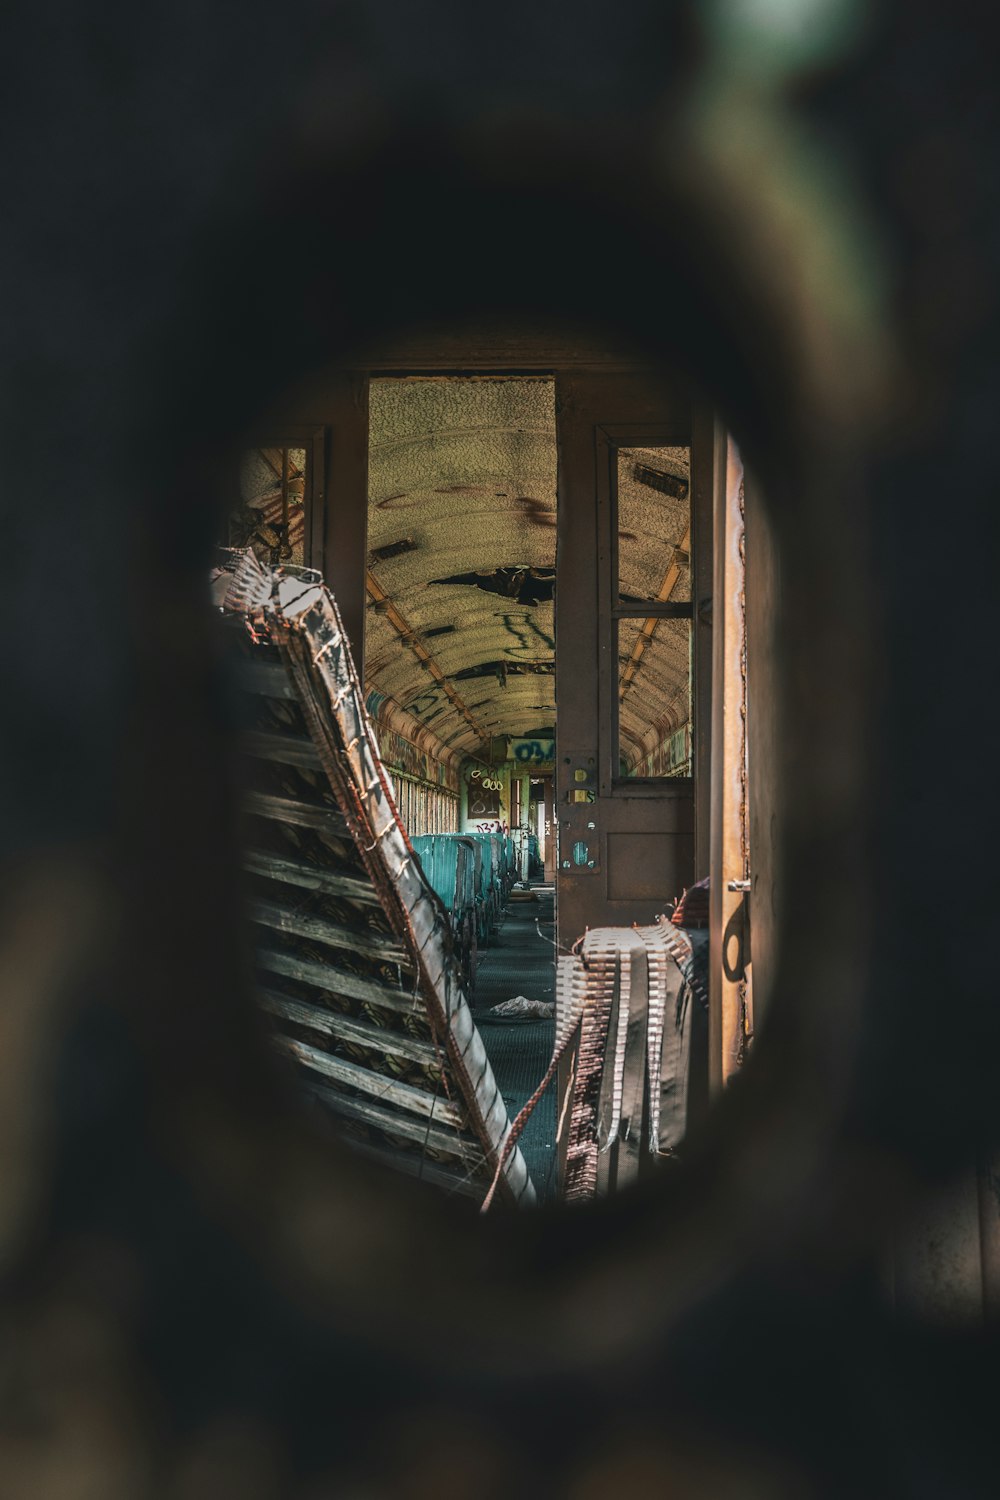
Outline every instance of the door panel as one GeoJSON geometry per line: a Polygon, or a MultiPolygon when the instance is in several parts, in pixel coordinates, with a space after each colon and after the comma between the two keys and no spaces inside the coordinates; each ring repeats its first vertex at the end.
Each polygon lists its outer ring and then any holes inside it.
{"type": "MultiPolygon", "coordinates": [[[[703,560],[711,555],[711,489],[704,472],[712,463],[712,445],[701,440],[712,425],[692,418],[691,395],[683,382],[636,372],[593,374],[575,373],[557,377],[557,416],[560,457],[556,610],[557,646],[557,747],[554,814],[558,829],[557,878],[559,943],[568,946],[590,925],[648,923],[695,878],[698,798],[708,725],[701,710],[710,658],[706,637],[711,612],[703,560]],[[620,581],[618,491],[621,452],[641,458],[632,469],[647,486],[679,490],[668,473],[678,448],[691,448],[691,530],[680,524],[672,544],[664,526],[663,588],[627,595],[620,581]],[[667,741],[649,752],[642,733],[648,726],[651,745],[660,730],[643,722],[634,705],[644,701],[634,685],[641,671],[652,683],[680,620],[690,618],[692,643],[690,729],[694,737],[694,756],[674,760],[694,774],[671,775],[667,741]],[[672,545],[685,577],[675,595],[664,574],[672,545]],[[671,458],[660,475],[647,469],[649,452],[661,447],[671,458]],[[626,765],[619,747],[627,743],[644,757],[638,767],[626,765]],[[631,689],[631,701],[619,735],[619,703],[631,689]]],[[[633,531],[624,531],[623,548],[636,542],[633,531]]]]}
{"type": "Polygon", "coordinates": [[[647,916],[633,917],[630,912],[631,904],[652,902],[663,910],[663,891],[678,891],[690,883],[693,866],[693,809],[690,799],[677,797],[667,804],[655,830],[649,829],[648,802],[624,803],[614,811],[616,827],[605,832],[606,903],[616,914],[609,918],[616,923],[649,920],[647,916]],[[665,827],[670,822],[689,825],[685,829],[665,827]],[[628,830],[620,825],[636,821],[640,826],[628,830]]]}

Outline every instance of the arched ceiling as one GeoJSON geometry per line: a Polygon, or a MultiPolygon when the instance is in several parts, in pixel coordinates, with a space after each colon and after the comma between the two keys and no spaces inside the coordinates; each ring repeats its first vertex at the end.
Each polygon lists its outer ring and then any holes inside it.
{"type": "MultiPolygon", "coordinates": [[[[476,756],[488,754],[492,739],[550,733],[555,723],[554,585],[557,469],[554,382],[546,377],[408,377],[373,379],[370,386],[369,525],[366,689],[397,703],[453,750],[476,756]]],[[[666,744],[690,719],[690,622],[643,617],[643,601],[690,604],[690,453],[686,447],[620,449],[618,459],[620,604],[637,611],[618,625],[620,754],[633,774],[663,774],[666,744]]]]}
{"type": "Polygon", "coordinates": [[[555,725],[553,587],[556,537],[556,443],[553,382],[546,378],[373,378],[370,387],[368,612],[366,630],[366,689],[389,696],[456,749],[481,756],[492,737],[530,734],[555,725]]]}

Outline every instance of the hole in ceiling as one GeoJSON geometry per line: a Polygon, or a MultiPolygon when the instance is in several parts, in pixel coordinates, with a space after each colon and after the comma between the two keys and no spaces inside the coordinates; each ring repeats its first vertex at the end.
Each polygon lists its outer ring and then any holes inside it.
{"type": "Polygon", "coordinates": [[[555,569],[520,567],[499,567],[487,573],[467,572],[428,581],[436,585],[469,585],[529,607],[552,600],[555,586],[555,569]]]}

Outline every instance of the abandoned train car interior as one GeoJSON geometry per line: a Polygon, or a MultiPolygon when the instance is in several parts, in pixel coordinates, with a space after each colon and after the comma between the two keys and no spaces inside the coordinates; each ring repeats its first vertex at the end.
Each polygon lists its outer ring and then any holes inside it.
{"type": "Polygon", "coordinates": [[[769,766],[755,777],[748,681],[762,676],[759,739],[767,746],[766,660],[776,578],[764,516],[723,426],[685,379],[599,349],[510,337],[464,345],[430,340],[317,382],[248,436],[234,468],[215,594],[233,634],[245,757],[246,871],[260,1002],[315,1109],[372,1162],[481,1202],[549,1203],[613,1193],[674,1155],[747,1051],[766,993],[769,934],[777,903],[771,849],[755,850],[755,830],[768,827],[769,766]],[[763,914],[750,964],[750,921],[763,914]]]}
{"type": "Polygon", "coordinates": [[[12,0],[3,250],[6,360],[3,909],[0,919],[0,1500],[996,1500],[1000,1346],[1000,1007],[996,999],[997,571],[993,547],[1000,392],[1000,95],[988,6],[928,0],[599,0],[478,6],[456,1],[54,7],[12,0]]]}

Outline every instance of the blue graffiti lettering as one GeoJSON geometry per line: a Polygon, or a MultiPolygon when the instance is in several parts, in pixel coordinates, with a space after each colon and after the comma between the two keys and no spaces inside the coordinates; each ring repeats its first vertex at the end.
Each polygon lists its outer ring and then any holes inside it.
{"type": "Polygon", "coordinates": [[[514,752],[518,761],[522,763],[550,761],[554,758],[555,745],[553,741],[543,742],[536,740],[526,740],[515,743],[514,752]]]}

